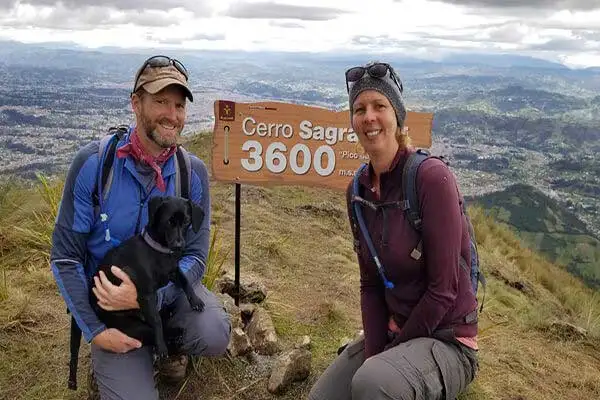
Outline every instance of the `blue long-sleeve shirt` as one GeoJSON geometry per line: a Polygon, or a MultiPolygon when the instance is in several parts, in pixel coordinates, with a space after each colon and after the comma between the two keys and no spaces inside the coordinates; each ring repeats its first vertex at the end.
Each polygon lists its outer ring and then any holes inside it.
{"type": "MultiPolygon", "coordinates": [[[[108,195],[104,202],[103,210],[106,215],[111,240],[106,240],[105,224],[101,221],[99,208],[94,206],[93,197],[100,168],[99,141],[95,141],[78,151],[69,169],[52,238],[51,268],[61,294],[81,330],[85,340],[89,342],[106,327],[95,314],[89,302],[91,280],[106,252],[117,244],[140,232],[148,221],[148,201],[153,196],[175,195],[176,177],[176,155],[171,156],[162,167],[162,175],[166,184],[166,192],[161,192],[153,185],[147,185],[148,179],[139,171],[140,167],[132,157],[114,158],[112,182],[108,195]]],[[[190,154],[191,168],[190,175],[190,199],[204,210],[205,217],[200,230],[196,233],[191,229],[187,232],[185,255],[180,259],[179,266],[190,282],[194,283],[202,279],[204,275],[210,235],[210,202],[208,173],[205,164],[195,156],[190,154]]],[[[159,306],[171,303],[182,291],[171,283],[166,287],[159,290],[159,306]]],[[[118,143],[117,148],[129,144],[129,133],[118,143]]]]}

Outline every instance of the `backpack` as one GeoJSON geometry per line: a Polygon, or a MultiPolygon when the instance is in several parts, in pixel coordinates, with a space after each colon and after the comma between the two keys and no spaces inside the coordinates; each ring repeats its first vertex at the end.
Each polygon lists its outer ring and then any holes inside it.
{"type": "MultiPolygon", "coordinates": [[[[101,138],[98,151],[98,157],[100,162],[95,185],[92,196],[92,202],[95,210],[97,210],[101,220],[104,225],[106,241],[111,241],[116,247],[119,243],[110,236],[110,231],[108,225],[108,217],[104,210],[104,203],[107,198],[112,183],[113,173],[113,164],[118,142],[122,139],[129,129],[128,125],[118,125],[120,126],[108,128],[108,133],[101,138]]],[[[191,169],[191,163],[189,154],[181,145],[177,145],[176,156],[177,160],[176,167],[176,172],[175,195],[189,200],[191,169]]],[[[70,355],[68,389],[77,390],[77,381],[76,376],[78,361],[78,356],[81,338],[81,331],[73,316],[71,317],[70,338],[70,355]]]]}
{"type": "MultiPolygon", "coordinates": [[[[423,149],[419,149],[408,157],[403,169],[402,180],[402,200],[375,204],[360,197],[358,181],[359,177],[368,164],[364,163],[359,167],[354,176],[352,184],[352,194],[351,199],[352,209],[351,216],[354,241],[354,249],[358,254],[359,248],[359,230],[361,231],[386,288],[393,288],[394,284],[386,278],[381,262],[376,252],[362,216],[361,205],[366,205],[375,210],[380,207],[393,207],[400,208],[405,212],[411,226],[420,234],[422,227],[419,199],[417,191],[417,175],[418,169],[422,162],[429,158],[434,157],[440,159],[448,166],[448,162],[441,156],[433,156],[423,149]]],[[[462,255],[458,264],[469,273],[473,293],[477,295],[479,282],[485,288],[480,311],[482,311],[485,299],[486,279],[480,268],[480,263],[474,229],[463,200],[461,210],[466,217],[469,232],[470,242],[471,270],[467,271],[468,265],[462,255]]],[[[420,240],[409,256],[418,261],[422,256],[422,240],[420,240]]]]}

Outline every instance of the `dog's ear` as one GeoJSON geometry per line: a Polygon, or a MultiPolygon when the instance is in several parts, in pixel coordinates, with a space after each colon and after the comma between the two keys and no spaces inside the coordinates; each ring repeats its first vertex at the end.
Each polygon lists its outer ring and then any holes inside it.
{"type": "Polygon", "coordinates": [[[148,205],[148,224],[149,226],[153,226],[157,212],[161,205],[163,204],[164,200],[163,198],[159,196],[155,196],[150,199],[148,205]]]}
{"type": "Polygon", "coordinates": [[[192,228],[194,232],[198,232],[203,221],[205,216],[205,214],[202,208],[194,203],[190,200],[188,200],[188,205],[189,207],[192,224],[192,228]]]}

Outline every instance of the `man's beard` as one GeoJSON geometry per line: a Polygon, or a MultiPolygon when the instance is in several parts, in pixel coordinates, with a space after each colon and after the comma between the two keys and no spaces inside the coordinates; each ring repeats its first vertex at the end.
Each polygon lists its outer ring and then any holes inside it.
{"type": "Polygon", "coordinates": [[[145,132],[147,137],[155,143],[162,148],[166,149],[176,145],[178,137],[182,130],[182,126],[176,125],[178,131],[176,135],[170,136],[163,136],[157,131],[158,123],[153,122],[148,118],[144,114],[142,110],[141,117],[141,124],[145,132]]]}

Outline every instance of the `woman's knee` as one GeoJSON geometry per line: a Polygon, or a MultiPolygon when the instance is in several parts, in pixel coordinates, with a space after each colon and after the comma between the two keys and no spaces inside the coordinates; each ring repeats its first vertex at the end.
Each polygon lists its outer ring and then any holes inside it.
{"type": "Polygon", "coordinates": [[[353,377],[364,361],[364,340],[360,339],[349,344],[343,352],[334,359],[332,363],[323,373],[312,387],[308,397],[309,400],[351,400],[351,394],[350,388],[353,377]]]}
{"type": "Polygon", "coordinates": [[[375,356],[366,360],[353,377],[351,387],[353,400],[373,400],[393,398],[399,400],[416,400],[417,398],[415,389],[408,378],[406,378],[407,373],[392,366],[386,361],[375,356]]]}

